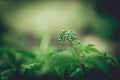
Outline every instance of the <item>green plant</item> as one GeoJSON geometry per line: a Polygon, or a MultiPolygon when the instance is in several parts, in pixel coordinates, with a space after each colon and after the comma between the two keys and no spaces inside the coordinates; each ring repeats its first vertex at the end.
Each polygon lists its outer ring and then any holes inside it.
{"type": "Polygon", "coordinates": [[[44,73],[48,73],[50,72],[51,74],[51,70],[53,73],[59,74],[58,75],[62,80],[65,79],[63,80],[69,79],[74,77],[75,79],[80,80],[78,79],[87,80],[86,78],[89,76],[88,74],[89,70],[91,73],[94,68],[97,71],[99,71],[103,73],[104,74],[105,74],[109,73],[111,66],[118,66],[117,63],[116,59],[111,55],[107,53],[103,53],[99,51],[94,47],[96,45],[92,44],[89,44],[85,46],[77,39],[76,34],[74,31],[68,31],[64,30],[60,32],[59,38],[59,42],[62,46],[63,45],[68,41],[70,44],[70,48],[69,46],[67,50],[63,50],[59,52],[54,53],[45,63],[43,66],[42,70],[41,68],[41,73],[46,74],[44,73]]]}
{"type": "Polygon", "coordinates": [[[115,70],[119,71],[120,73],[119,68],[117,60],[110,54],[102,52],[96,49],[94,44],[90,44],[86,45],[82,44],[77,38],[76,33],[73,31],[68,31],[64,30],[60,32],[59,37],[59,42],[61,45],[65,45],[68,42],[70,46],[66,47],[68,48],[62,50],[51,46],[45,55],[38,56],[37,57],[35,52],[31,52],[31,51],[17,49],[2,47],[0,47],[0,62],[1,60],[0,67],[0,79],[3,80],[27,80],[25,79],[34,80],[100,80],[99,77],[97,76],[98,77],[93,76],[98,74],[102,78],[101,80],[113,80],[117,79],[115,70]],[[107,77],[107,78],[105,77],[106,75],[107,77]],[[112,73],[111,71],[112,69],[112,73]]]}
{"type": "MultiPolygon", "coordinates": [[[[82,58],[84,58],[84,54],[79,54],[79,52],[74,43],[76,43],[77,37],[76,38],[76,33],[73,31],[68,31],[65,30],[61,31],[59,38],[59,41],[61,45],[64,45],[65,41],[68,40],[71,46],[71,48],[72,46],[77,56],[80,56],[81,60],[80,64],[83,71],[84,77],[85,79],[85,65],[82,58]]],[[[80,44],[80,43],[79,42],[79,44],[80,44]]]]}
{"type": "Polygon", "coordinates": [[[114,57],[109,54],[105,53],[104,54],[99,51],[95,48],[93,47],[96,45],[90,44],[89,44],[85,47],[84,47],[79,43],[81,42],[77,42],[80,40],[77,40],[76,33],[73,31],[68,31],[64,30],[60,32],[59,41],[61,45],[64,45],[65,41],[68,41],[69,42],[71,47],[73,48],[75,52],[77,57],[79,57],[80,61],[80,65],[83,72],[84,80],[86,76],[86,68],[89,67],[91,66],[89,65],[91,65],[97,68],[98,69],[99,69],[105,73],[108,72],[110,65],[111,64],[115,66],[119,66],[117,64],[117,62],[114,57]]]}

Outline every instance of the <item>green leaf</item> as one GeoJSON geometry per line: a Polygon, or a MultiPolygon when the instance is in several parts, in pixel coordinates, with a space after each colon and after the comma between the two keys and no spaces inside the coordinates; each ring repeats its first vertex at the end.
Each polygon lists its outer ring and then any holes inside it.
{"type": "Polygon", "coordinates": [[[95,48],[93,47],[96,45],[92,44],[88,44],[85,48],[84,52],[85,51],[87,53],[95,52],[96,53],[101,53],[95,48]]]}
{"type": "Polygon", "coordinates": [[[21,65],[20,70],[21,74],[25,74],[25,73],[29,74],[29,72],[35,73],[35,71],[40,70],[41,66],[41,64],[39,63],[31,63],[33,64],[29,64],[21,65]]]}
{"type": "Polygon", "coordinates": [[[43,69],[42,67],[41,73],[43,73],[43,74],[50,71],[51,70],[58,66],[63,66],[67,65],[71,63],[80,64],[80,62],[78,58],[77,57],[73,57],[73,56],[70,52],[66,51],[62,51],[58,53],[57,53],[50,58],[44,65],[43,63],[43,69]]]}
{"type": "Polygon", "coordinates": [[[78,49],[79,53],[79,54],[83,54],[84,50],[84,48],[82,44],[78,44],[78,43],[74,46],[78,49]]]}
{"type": "Polygon", "coordinates": [[[9,76],[10,77],[15,73],[16,69],[17,68],[13,68],[11,69],[7,69],[1,72],[0,73],[0,80],[8,80],[9,76]]]}
{"type": "Polygon", "coordinates": [[[84,63],[92,65],[99,70],[104,72],[108,72],[109,68],[110,65],[107,63],[108,58],[104,56],[100,55],[96,55],[91,54],[87,55],[84,59],[84,63]]]}
{"type": "Polygon", "coordinates": [[[88,44],[87,47],[90,47],[88,48],[95,46],[94,44],[88,44]]]}

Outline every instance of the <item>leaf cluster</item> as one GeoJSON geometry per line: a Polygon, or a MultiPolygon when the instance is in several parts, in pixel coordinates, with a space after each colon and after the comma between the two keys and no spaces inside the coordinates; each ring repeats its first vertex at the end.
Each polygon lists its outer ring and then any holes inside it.
{"type": "MultiPolygon", "coordinates": [[[[117,60],[111,54],[102,52],[96,49],[94,44],[83,45],[82,43],[78,43],[79,40],[77,39],[76,34],[74,31],[68,31],[62,30],[64,31],[60,32],[59,39],[60,44],[62,44],[62,45],[67,41],[69,42],[71,46],[70,46],[65,50],[61,50],[56,48],[54,49],[49,50],[45,55],[41,56],[36,56],[36,53],[34,52],[24,50],[12,49],[13,48],[0,47],[0,80],[42,80],[94,80],[90,77],[92,76],[93,78],[93,74],[98,74],[103,76],[103,79],[101,80],[114,80],[112,79],[116,77],[110,77],[114,75],[110,73],[111,69],[111,67],[116,69],[119,71],[118,67],[119,68],[117,60]],[[104,79],[104,76],[107,76],[107,79],[104,79]],[[86,76],[87,78],[87,79],[85,78],[86,76]]],[[[94,76],[94,79],[99,80],[98,76],[96,79],[94,76]]]]}

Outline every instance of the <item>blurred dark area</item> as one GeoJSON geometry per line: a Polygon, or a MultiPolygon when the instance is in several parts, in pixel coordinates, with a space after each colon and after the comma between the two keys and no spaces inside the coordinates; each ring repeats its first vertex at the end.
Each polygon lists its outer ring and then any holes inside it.
{"type": "Polygon", "coordinates": [[[4,42],[2,41],[2,37],[7,30],[7,28],[5,26],[4,22],[0,17],[0,45],[4,45],[4,42]]]}
{"type": "Polygon", "coordinates": [[[120,9],[119,0],[99,0],[96,6],[96,11],[98,15],[103,15],[104,14],[109,15],[115,18],[118,23],[118,25],[117,26],[113,26],[111,27],[116,27],[115,32],[113,35],[114,36],[110,36],[114,38],[112,39],[116,42],[120,42],[120,34],[119,36],[120,32],[120,10],[119,12],[120,9]]]}
{"type": "Polygon", "coordinates": [[[115,30],[112,36],[110,37],[113,38],[112,43],[113,43],[112,46],[113,51],[116,55],[117,58],[118,56],[118,61],[120,61],[120,57],[119,59],[120,53],[120,4],[119,6],[120,1],[118,0],[99,0],[98,4],[95,6],[97,6],[96,9],[97,14],[100,15],[106,14],[111,16],[115,18],[118,24],[115,26],[111,26],[115,28],[115,30]]]}

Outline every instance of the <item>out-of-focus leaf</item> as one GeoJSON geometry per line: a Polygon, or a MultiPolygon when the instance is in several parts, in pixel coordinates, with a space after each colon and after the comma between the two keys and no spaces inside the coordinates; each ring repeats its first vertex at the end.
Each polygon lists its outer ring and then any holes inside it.
{"type": "Polygon", "coordinates": [[[108,59],[108,58],[104,56],[98,55],[88,54],[90,55],[88,55],[84,58],[84,62],[88,64],[91,64],[92,65],[99,70],[104,72],[108,72],[109,68],[110,65],[106,62],[108,59]]]}
{"type": "Polygon", "coordinates": [[[116,59],[112,54],[104,53],[104,55],[108,58],[107,63],[112,64],[112,66],[119,67],[119,65],[116,59]]]}
{"type": "Polygon", "coordinates": [[[35,66],[39,66],[39,64],[37,63],[31,63],[33,64],[22,65],[22,67],[26,68],[24,69],[29,69],[35,67],[35,66]]]}
{"type": "Polygon", "coordinates": [[[56,67],[55,68],[55,69],[58,75],[61,79],[62,80],[64,79],[65,70],[65,66],[58,66],[56,67]]]}
{"type": "Polygon", "coordinates": [[[70,77],[74,76],[80,72],[82,70],[80,68],[76,68],[76,70],[74,70],[70,76],[70,77]]]}
{"type": "Polygon", "coordinates": [[[21,74],[25,74],[25,72],[29,72],[29,71],[33,73],[34,72],[37,70],[40,70],[41,66],[41,63],[34,63],[30,64],[22,65],[20,69],[21,74]]]}
{"type": "Polygon", "coordinates": [[[86,48],[89,48],[95,46],[94,44],[88,44],[86,48]]]}
{"type": "Polygon", "coordinates": [[[7,69],[1,72],[0,73],[0,80],[8,80],[9,76],[10,77],[15,73],[16,69],[14,68],[12,69],[7,69]]]}
{"type": "Polygon", "coordinates": [[[16,50],[16,52],[20,53],[22,55],[27,56],[25,57],[35,58],[35,54],[32,52],[24,50],[16,50]]]}
{"type": "Polygon", "coordinates": [[[73,57],[73,56],[70,52],[66,51],[62,51],[58,53],[57,53],[50,58],[43,66],[42,71],[41,69],[41,73],[45,73],[52,69],[53,69],[57,66],[62,66],[67,65],[71,63],[81,64],[80,63],[80,62],[78,58],[77,57],[73,57]]]}

